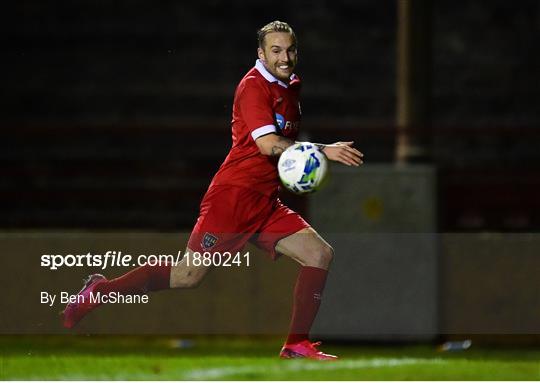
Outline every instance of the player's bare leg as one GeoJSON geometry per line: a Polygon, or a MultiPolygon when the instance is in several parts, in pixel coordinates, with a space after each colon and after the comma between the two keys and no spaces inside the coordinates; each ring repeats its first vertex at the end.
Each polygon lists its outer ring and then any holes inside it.
{"type": "Polygon", "coordinates": [[[307,358],[321,360],[332,360],[338,357],[323,353],[316,348],[321,342],[313,343],[309,341],[309,332],[319,308],[328,270],[333,258],[334,252],[331,246],[312,228],[306,228],[279,241],[275,248],[277,252],[288,256],[295,260],[302,265],[294,292],[294,302],[289,335],[280,353],[280,358],[307,358]]]}
{"type": "MultiPolygon", "coordinates": [[[[95,295],[99,293],[103,295],[112,293],[129,294],[145,294],[149,292],[172,288],[192,288],[198,286],[209,270],[209,266],[194,266],[187,262],[187,256],[182,261],[175,265],[167,264],[163,264],[152,266],[147,265],[138,267],[119,277],[108,281],[103,275],[97,274],[92,275],[86,280],[82,290],[77,294],[83,298],[78,302],[68,304],[63,313],[63,323],[65,327],[70,328],[74,327],[79,321],[91,311],[100,305],[98,302],[93,302],[90,298],[92,293],[95,295]]],[[[191,249],[186,249],[186,253],[192,253],[191,249]]]]}
{"type": "Polygon", "coordinates": [[[333,249],[313,228],[309,227],[299,231],[278,241],[275,248],[278,253],[285,255],[295,260],[303,266],[309,266],[328,270],[334,255],[333,249]]]}
{"type": "Polygon", "coordinates": [[[202,281],[210,269],[210,266],[202,266],[204,265],[195,266],[191,265],[187,263],[188,255],[194,252],[188,248],[187,248],[185,253],[186,255],[181,262],[171,268],[170,277],[170,288],[193,288],[198,286],[202,281]]]}

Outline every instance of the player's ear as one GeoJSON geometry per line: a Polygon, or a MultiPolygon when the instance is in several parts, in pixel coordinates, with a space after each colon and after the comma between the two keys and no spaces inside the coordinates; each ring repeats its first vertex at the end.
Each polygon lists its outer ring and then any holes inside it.
{"type": "Polygon", "coordinates": [[[259,47],[257,50],[258,57],[262,62],[266,61],[265,58],[264,52],[262,48],[259,47]]]}

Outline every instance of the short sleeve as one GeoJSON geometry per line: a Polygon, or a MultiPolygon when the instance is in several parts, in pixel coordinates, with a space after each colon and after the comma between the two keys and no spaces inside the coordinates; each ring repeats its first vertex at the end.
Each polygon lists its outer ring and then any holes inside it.
{"type": "Polygon", "coordinates": [[[277,131],[275,126],[272,105],[272,97],[267,87],[262,84],[254,77],[248,77],[239,91],[236,102],[241,116],[251,135],[254,140],[264,135],[277,131]]]}

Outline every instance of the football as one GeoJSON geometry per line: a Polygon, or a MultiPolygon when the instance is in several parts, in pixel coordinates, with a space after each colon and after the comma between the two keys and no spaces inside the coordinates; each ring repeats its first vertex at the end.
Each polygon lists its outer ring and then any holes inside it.
{"type": "Polygon", "coordinates": [[[327,157],[319,150],[317,146],[309,142],[301,142],[288,147],[281,155],[278,162],[278,170],[280,179],[282,183],[287,189],[296,194],[304,194],[314,192],[320,188],[323,184],[327,175],[327,157]]]}

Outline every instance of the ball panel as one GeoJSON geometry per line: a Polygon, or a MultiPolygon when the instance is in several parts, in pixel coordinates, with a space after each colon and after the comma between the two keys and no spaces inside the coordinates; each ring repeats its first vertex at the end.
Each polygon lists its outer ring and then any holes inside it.
{"type": "Polygon", "coordinates": [[[311,193],[319,189],[325,178],[328,170],[326,156],[314,144],[307,142],[293,144],[282,153],[278,162],[278,170],[281,182],[289,190],[297,194],[311,193]]]}

